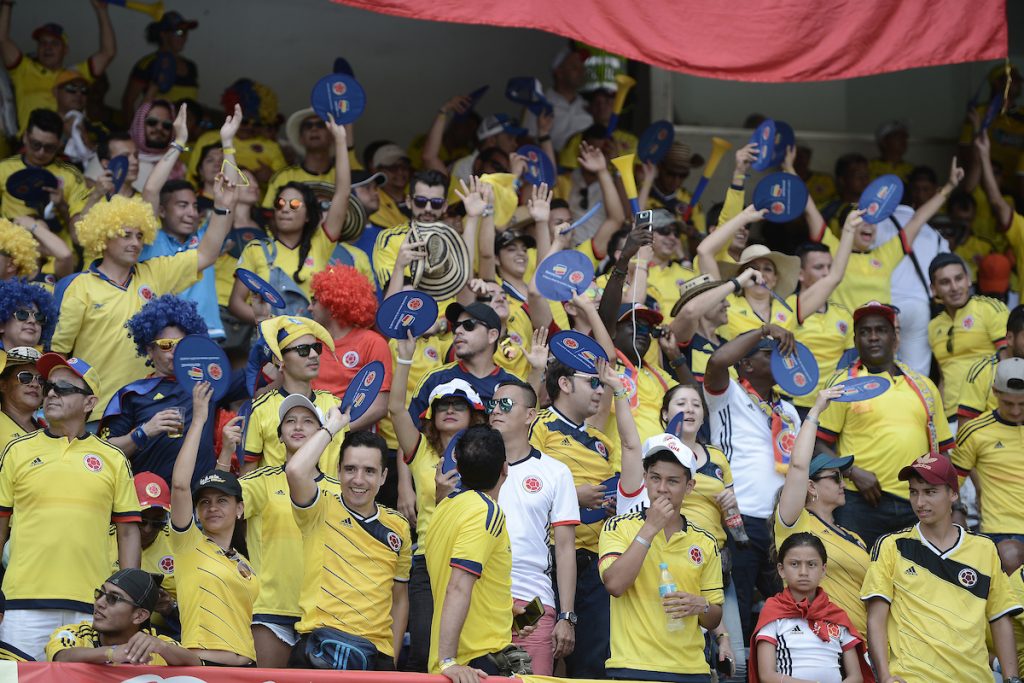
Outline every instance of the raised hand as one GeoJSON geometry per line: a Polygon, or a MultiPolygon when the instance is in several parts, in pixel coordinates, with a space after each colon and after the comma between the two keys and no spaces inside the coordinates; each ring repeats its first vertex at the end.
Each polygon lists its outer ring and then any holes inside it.
{"type": "Polygon", "coordinates": [[[592,173],[597,173],[607,169],[607,161],[603,153],[600,149],[585,142],[581,142],[580,149],[580,153],[578,157],[578,161],[581,167],[592,173]]]}
{"type": "Polygon", "coordinates": [[[408,330],[406,339],[401,339],[397,341],[398,358],[404,360],[412,360],[414,356],[416,347],[416,339],[410,330],[408,330]]]}
{"type": "Polygon", "coordinates": [[[965,172],[963,168],[957,165],[957,158],[954,156],[951,162],[950,169],[950,174],[948,184],[951,190],[955,188],[964,178],[965,172]]]}
{"type": "Polygon", "coordinates": [[[544,369],[547,364],[549,351],[547,343],[548,330],[545,326],[534,331],[531,341],[531,346],[530,350],[526,355],[528,361],[531,367],[537,369],[544,369]]]}
{"type": "Polygon", "coordinates": [[[794,164],[797,149],[795,145],[791,145],[786,148],[785,157],[782,164],[782,169],[784,172],[796,175],[794,164]]]}
{"type": "Polygon", "coordinates": [[[553,195],[545,182],[540,185],[531,187],[531,195],[527,203],[530,215],[534,222],[544,225],[548,223],[550,216],[550,205],[553,195]]]}
{"type": "Polygon", "coordinates": [[[241,125],[243,118],[242,111],[240,105],[236,103],[233,113],[225,118],[225,120],[220,130],[220,134],[223,146],[228,147],[232,143],[241,125]]]}
{"type": "Polygon", "coordinates": [[[193,386],[192,397],[193,403],[192,407],[193,423],[201,425],[205,424],[209,414],[210,401],[213,394],[212,386],[207,382],[198,382],[193,386]]]}
{"type": "Polygon", "coordinates": [[[513,152],[510,156],[510,172],[517,179],[521,177],[527,168],[528,161],[525,156],[513,152]]]}
{"type": "Polygon", "coordinates": [[[227,181],[223,173],[218,173],[214,181],[214,198],[215,206],[221,208],[233,209],[236,205],[238,200],[238,188],[236,183],[231,181],[227,181]]]}
{"type": "Polygon", "coordinates": [[[603,358],[599,358],[596,363],[599,378],[604,385],[614,392],[621,392],[624,388],[620,377],[617,371],[616,367],[603,358]]]}
{"type": "Polygon", "coordinates": [[[173,127],[175,134],[175,142],[183,147],[187,143],[188,139],[187,116],[187,104],[183,102],[179,108],[173,123],[173,127]]]}
{"type": "Polygon", "coordinates": [[[334,119],[333,114],[330,114],[326,123],[327,128],[334,138],[336,147],[347,149],[347,130],[344,124],[338,124],[334,119]]]}
{"type": "Polygon", "coordinates": [[[477,176],[470,176],[468,185],[464,180],[460,179],[461,192],[459,189],[454,190],[462,201],[466,210],[467,217],[478,217],[483,214],[487,204],[484,194],[487,191],[483,188],[488,184],[482,182],[477,176]]]}
{"type": "Polygon", "coordinates": [[[406,266],[415,261],[425,258],[427,254],[425,241],[415,241],[411,239],[412,232],[407,234],[400,247],[396,257],[395,272],[403,272],[406,266]]]}
{"type": "Polygon", "coordinates": [[[749,173],[752,164],[758,155],[758,145],[755,143],[749,143],[735,151],[735,172],[738,174],[745,174],[749,173]]]}
{"type": "Polygon", "coordinates": [[[456,95],[440,106],[440,112],[446,114],[454,112],[461,114],[466,112],[472,104],[472,101],[470,97],[466,95],[456,95]]]}

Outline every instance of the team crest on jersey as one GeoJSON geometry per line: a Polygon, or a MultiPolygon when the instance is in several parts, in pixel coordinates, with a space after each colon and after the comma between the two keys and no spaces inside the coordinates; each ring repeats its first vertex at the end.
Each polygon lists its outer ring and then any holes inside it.
{"type": "Polygon", "coordinates": [[[149,301],[153,299],[154,295],[153,290],[147,285],[143,285],[139,287],[138,292],[139,296],[145,301],[149,301]]]}
{"type": "Polygon", "coordinates": [[[425,357],[432,361],[438,361],[438,353],[436,349],[431,346],[425,347],[423,352],[425,357]]]}
{"type": "Polygon", "coordinates": [[[160,486],[155,482],[151,482],[145,486],[145,493],[151,498],[155,498],[160,496],[162,491],[160,486]]]}
{"type": "Polygon", "coordinates": [[[871,258],[869,262],[872,268],[879,269],[882,267],[882,263],[879,259],[875,258],[871,258]]]}
{"type": "Polygon", "coordinates": [[[509,332],[508,337],[512,342],[518,346],[523,346],[523,341],[521,336],[514,332],[509,332]]]}
{"type": "Polygon", "coordinates": [[[161,571],[166,575],[174,575],[174,559],[173,555],[166,555],[159,559],[158,565],[161,571]]]}
{"type": "Polygon", "coordinates": [[[848,332],[848,325],[845,321],[841,320],[836,322],[836,327],[840,334],[845,336],[848,332]]]}
{"type": "Polygon", "coordinates": [[[720,480],[724,481],[724,475],[723,471],[720,467],[716,467],[715,470],[715,477],[720,480]]]}
{"type": "Polygon", "coordinates": [[[775,314],[776,320],[783,324],[786,320],[786,315],[782,312],[780,311],[775,314]]]}
{"type": "Polygon", "coordinates": [[[598,453],[603,457],[607,458],[608,456],[607,450],[603,442],[597,440],[595,447],[598,453]]]}
{"type": "Polygon", "coordinates": [[[103,463],[100,457],[94,454],[88,454],[84,456],[83,461],[84,466],[89,470],[93,472],[100,472],[103,468],[103,463]]]}
{"type": "Polygon", "coordinates": [[[245,561],[240,559],[237,564],[237,568],[240,575],[244,578],[248,579],[255,573],[252,569],[245,561]]]}
{"type": "Polygon", "coordinates": [[[537,493],[541,491],[543,487],[543,484],[541,479],[535,476],[529,476],[523,480],[523,487],[526,492],[531,493],[537,493]]]}
{"type": "Polygon", "coordinates": [[[777,440],[777,444],[782,453],[787,455],[791,454],[795,440],[795,436],[792,431],[788,429],[783,429],[778,435],[777,440]]]}
{"type": "Polygon", "coordinates": [[[841,633],[839,625],[831,622],[827,622],[827,630],[829,638],[833,640],[839,640],[841,633]]]}
{"type": "Polygon", "coordinates": [[[401,539],[399,535],[393,531],[389,531],[387,535],[387,541],[389,546],[393,551],[397,552],[401,549],[402,545],[401,539]]]}
{"type": "Polygon", "coordinates": [[[688,552],[690,560],[696,565],[698,566],[702,565],[704,560],[703,553],[702,549],[697,545],[693,545],[689,548],[688,552]]]}
{"type": "Polygon", "coordinates": [[[308,255],[304,262],[304,266],[309,267],[313,267],[315,263],[313,257],[310,257],[308,255]]]}
{"type": "Polygon", "coordinates": [[[197,235],[192,235],[189,240],[187,247],[190,248],[194,248],[198,246],[200,240],[197,235]]]}
{"type": "Polygon", "coordinates": [[[43,279],[45,283],[50,284],[55,284],[57,280],[55,274],[45,274],[43,279]]]}
{"type": "Polygon", "coordinates": [[[969,330],[973,328],[975,323],[973,316],[966,316],[962,322],[963,328],[969,330]]]}
{"type": "Polygon", "coordinates": [[[973,587],[978,582],[978,576],[976,571],[970,568],[964,568],[958,573],[957,580],[963,586],[967,588],[973,587]]]}
{"type": "Polygon", "coordinates": [[[360,359],[359,354],[355,351],[348,351],[343,355],[342,359],[342,363],[345,367],[350,369],[355,368],[358,364],[360,359]]]}

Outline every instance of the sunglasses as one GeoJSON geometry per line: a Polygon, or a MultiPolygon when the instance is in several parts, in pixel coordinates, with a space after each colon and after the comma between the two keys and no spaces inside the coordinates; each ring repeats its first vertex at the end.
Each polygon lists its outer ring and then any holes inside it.
{"type": "Polygon", "coordinates": [[[431,198],[420,196],[415,196],[412,198],[415,208],[425,209],[428,204],[434,209],[439,210],[444,206],[446,199],[442,197],[438,198],[431,198]]]}
{"type": "Polygon", "coordinates": [[[158,519],[143,518],[140,524],[141,527],[148,528],[153,528],[159,530],[165,528],[169,521],[169,516],[165,516],[165,517],[158,519]]]}
{"type": "Polygon", "coordinates": [[[844,478],[841,472],[836,472],[831,474],[818,477],[812,478],[812,481],[819,482],[825,480],[832,480],[838,485],[842,485],[844,478]]]}
{"type": "Polygon", "coordinates": [[[303,200],[295,198],[288,200],[279,197],[275,202],[275,207],[280,210],[287,208],[291,208],[293,210],[298,210],[304,206],[303,200]]]}
{"type": "Polygon", "coordinates": [[[39,374],[27,371],[23,371],[16,374],[18,382],[23,385],[30,385],[34,382],[42,386],[44,382],[43,377],[39,374]]]}
{"type": "Polygon", "coordinates": [[[317,119],[310,119],[301,123],[300,128],[301,131],[305,131],[313,129],[326,129],[326,124],[323,120],[317,119]]]}
{"type": "Polygon", "coordinates": [[[18,309],[13,313],[13,317],[20,322],[27,322],[30,318],[41,325],[45,325],[47,319],[44,313],[27,309],[18,309]]]}
{"type": "Polygon", "coordinates": [[[500,410],[500,412],[506,414],[510,413],[513,408],[516,404],[511,398],[503,398],[499,399],[488,399],[486,402],[486,413],[489,415],[500,410]]]}
{"type": "Polygon", "coordinates": [[[145,120],[145,125],[150,127],[154,127],[158,126],[163,128],[165,130],[169,131],[173,129],[173,122],[168,120],[159,119],[154,117],[147,117],[145,120]]]}
{"type": "Polygon", "coordinates": [[[651,331],[651,327],[649,323],[643,322],[637,320],[634,327],[637,336],[646,336],[650,335],[651,331]]]}
{"type": "Polygon", "coordinates": [[[162,351],[169,351],[175,348],[181,339],[160,338],[162,339],[156,339],[151,343],[162,351]]]}
{"type": "Polygon", "coordinates": [[[443,413],[451,411],[460,413],[465,412],[470,408],[468,404],[464,399],[451,398],[446,399],[439,399],[434,404],[434,410],[439,413],[443,413]]]}
{"type": "Polygon", "coordinates": [[[574,373],[574,377],[579,377],[584,379],[589,380],[589,385],[591,389],[596,390],[602,386],[602,383],[599,377],[594,375],[588,375],[581,373],[574,373]]]}
{"type": "Polygon", "coordinates": [[[58,150],[59,144],[51,143],[44,143],[37,140],[29,139],[28,141],[28,145],[32,151],[37,152],[41,151],[50,154],[54,153],[58,150]]]}
{"type": "Polygon", "coordinates": [[[84,85],[79,85],[67,84],[61,87],[64,91],[70,94],[86,94],[88,91],[88,86],[84,85]]]}
{"type": "Polygon", "coordinates": [[[65,397],[75,393],[87,396],[93,395],[91,390],[79,387],[63,382],[54,383],[49,381],[42,381],[42,387],[44,394],[48,394],[52,391],[58,396],[65,397]]]}
{"type": "Polygon", "coordinates": [[[461,328],[464,328],[466,332],[472,332],[478,327],[487,327],[481,322],[471,318],[455,323],[452,329],[453,333],[457,331],[461,328]]]}
{"type": "Polygon", "coordinates": [[[126,603],[135,607],[142,607],[130,599],[130,598],[115,593],[103,591],[101,587],[94,590],[94,598],[97,603],[102,598],[106,599],[107,604],[114,607],[122,603],[126,603]]]}
{"type": "Polygon", "coordinates": [[[318,356],[322,355],[323,349],[323,343],[318,341],[313,343],[305,344],[301,344],[283,349],[281,353],[294,352],[304,358],[309,356],[311,351],[315,351],[318,356]]]}
{"type": "Polygon", "coordinates": [[[675,236],[678,234],[676,228],[670,225],[671,226],[662,226],[654,229],[653,232],[660,235],[665,236],[675,236]]]}

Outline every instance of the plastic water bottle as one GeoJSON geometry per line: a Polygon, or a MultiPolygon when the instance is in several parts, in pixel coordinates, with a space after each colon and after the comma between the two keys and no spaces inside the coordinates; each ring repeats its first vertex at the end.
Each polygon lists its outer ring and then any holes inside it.
{"type": "Polygon", "coordinates": [[[733,539],[739,547],[746,547],[750,542],[740,513],[737,507],[733,506],[727,510],[725,523],[729,532],[733,539]]]}
{"type": "MultiPolygon", "coordinates": [[[[667,563],[659,563],[660,573],[659,595],[663,601],[667,594],[676,592],[677,588],[673,578],[668,569],[667,563]]],[[[668,631],[678,631],[683,629],[684,625],[681,619],[674,618],[670,615],[666,614],[666,626],[668,631]]]]}

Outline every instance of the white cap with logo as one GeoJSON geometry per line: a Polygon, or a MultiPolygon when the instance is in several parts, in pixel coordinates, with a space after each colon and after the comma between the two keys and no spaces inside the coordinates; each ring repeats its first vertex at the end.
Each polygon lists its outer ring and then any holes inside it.
{"type": "Polygon", "coordinates": [[[698,458],[690,448],[684,444],[675,436],[671,434],[660,434],[648,438],[642,445],[642,457],[646,459],[661,451],[670,452],[682,466],[687,469],[692,478],[696,472],[703,465],[702,458],[698,458]]]}

